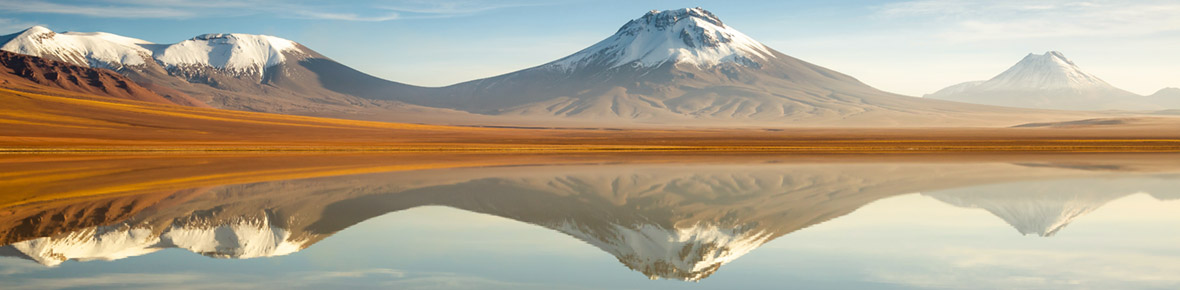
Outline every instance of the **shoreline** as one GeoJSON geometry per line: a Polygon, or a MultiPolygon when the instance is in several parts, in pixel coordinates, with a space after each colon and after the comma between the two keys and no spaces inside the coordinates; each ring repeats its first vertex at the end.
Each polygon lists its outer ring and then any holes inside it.
{"type": "Polygon", "coordinates": [[[110,153],[259,153],[353,153],[439,152],[454,153],[607,153],[652,152],[775,153],[977,153],[1000,152],[1036,152],[1041,153],[1064,152],[1108,153],[1130,152],[1152,152],[1157,153],[1180,152],[1180,140],[1163,139],[1159,140],[1130,140],[1108,139],[1090,140],[1078,139],[1074,140],[862,140],[858,141],[840,140],[783,141],[778,144],[740,145],[726,142],[703,140],[684,145],[600,144],[544,144],[545,140],[536,140],[538,145],[504,144],[386,144],[362,145],[295,144],[283,145],[61,145],[0,146],[0,154],[110,153]]]}

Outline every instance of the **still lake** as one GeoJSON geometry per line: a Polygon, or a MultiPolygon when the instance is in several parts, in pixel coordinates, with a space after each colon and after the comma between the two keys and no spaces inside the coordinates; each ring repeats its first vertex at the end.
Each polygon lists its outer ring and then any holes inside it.
{"type": "Polygon", "coordinates": [[[0,239],[0,289],[149,288],[203,289],[380,288],[411,289],[916,289],[1176,289],[1180,282],[1180,154],[945,156],[627,156],[623,154],[574,157],[454,156],[417,158],[352,156],[337,158],[286,156],[281,158],[218,156],[24,156],[0,158],[0,239]]]}

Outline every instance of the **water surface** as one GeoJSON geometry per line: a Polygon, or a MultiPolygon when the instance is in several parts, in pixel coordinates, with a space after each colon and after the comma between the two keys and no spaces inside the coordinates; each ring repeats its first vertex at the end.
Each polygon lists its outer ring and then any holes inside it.
{"type": "Polygon", "coordinates": [[[463,289],[774,288],[862,289],[867,288],[1025,288],[1164,289],[1180,287],[1180,171],[1180,155],[1056,155],[1052,156],[801,157],[743,156],[734,158],[593,156],[589,157],[453,156],[414,159],[401,156],[273,159],[150,157],[100,157],[10,158],[0,163],[9,183],[2,183],[7,204],[0,213],[0,289],[124,288],[321,288],[330,287],[463,289]]]}

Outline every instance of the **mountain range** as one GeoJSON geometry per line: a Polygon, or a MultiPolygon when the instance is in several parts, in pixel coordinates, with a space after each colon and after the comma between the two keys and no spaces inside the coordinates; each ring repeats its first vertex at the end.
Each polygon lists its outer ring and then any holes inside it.
{"type": "Polygon", "coordinates": [[[407,102],[430,106],[453,108],[482,114],[590,119],[599,121],[618,120],[645,122],[706,122],[713,124],[732,122],[780,123],[925,123],[940,119],[961,120],[979,112],[1018,112],[1000,108],[991,108],[925,100],[892,94],[875,89],[847,75],[788,56],[772,49],[728,26],[712,13],[699,8],[653,11],[627,23],[612,36],[570,56],[535,67],[499,76],[462,83],[442,88],[424,99],[401,99],[407,102]]]}
{"type": "Polygon", "coordinates": [[[440,110],[414,107],[406,104],[365,99],[375,92],[358,90],[358,86],[373,88],[373,83],[379,84],[382,96],[413,90],[417,87],[383,80],[349,68],[293,41],[271,36],[240,34],[204,34],[173,44],[157,44],[138,39],[105,33],[56,32],[36,25],[19,33],[0,37],[0,50],[83,66],[116,71],[157,94],[173,99],[194,99],[217,108],[236,110],[300,115],[334,114],[341,115],[394,111],[406,113],[421,111],[436,112],[440,110]]]}
{"type": "Polygon", "coordinates": [[[342,65],[298,43],[273,36],[238,34],[205,34],[173,44],[162,44],[106,33],[55,32],[40,26],[0,38],[0,50],[117,72],[166,99],[191,99],[221,109],[368,120],[445,124],[482,125],[588,124],[618,126],[670,125],[685,126],[856,126],[873,127],[896,126],[920,127],[974,125],[979,126],[1008,126],[1032,122],[1076,120],[1096,115],[1079,113],[984,106],[904,96],[878,90],[852,77],[775,51],[722,22],[717,16],[699,7],[651,12],[629,22],[607,39],[566,57],[539,66],[494,77],[434,88],[421,87],[380,79],[342,65]]]}
{"type": "Polygon", "coordinates": [[[1095,76],[1083,71],[1072,61],[1066,58],[1062,52],[1050,51],[1043,54],[1029,54],[1016,64],[1000,74],[988,80],[967,82],[951,86],[923,97],[930,98],[1002,106],[1048,109],[1089,110],[1156,110],[1180,108],[1180,89],[1164,89],[1150,96],[1141,96],[1115,87],[1095,76]]]}

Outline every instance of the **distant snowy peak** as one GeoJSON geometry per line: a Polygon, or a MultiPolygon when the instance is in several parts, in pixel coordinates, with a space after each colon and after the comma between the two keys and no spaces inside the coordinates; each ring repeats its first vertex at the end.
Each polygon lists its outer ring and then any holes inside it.
{"type": "Polygon", "coordinates": [[[167,67],[187,66],[196,65],[238,71],[260,70],[265,68],[283,63],[286,59],[285,53],[300,53],[299,46],[293,41],[272,36],[243,34],[205,34],[174,44],[162,47],[154,52],[155,59],[167,67]]]}
{"type": "Polygon", "coordinates": [[[680,64],[689,64],[704,67],[714,66],[723,63],[755,64],[760,60],[765,60],[775,57],[769,48],[738,31],[726,25],[712,13],[699,7],[681,9],[649,12],[640,18],[631,20],[610,37],[586,49],[547,65],[554,68],[569,70],[577,68],[594,66],[612,68],[628,65],[639,67],[655,67],[670,61],[680,64]]]}
{"type": "Polygon", "coordinates": [[[1163,88],[1151,95],[1151,97],[1160,98],[1176,98],[1176,101],[1180,101],[1180,88],[1169,87],[1167,88],[1163,88]]]}
{"type": "Polygon", "coordinates": [[[102,32],[90,33],[79,33],[75,32],[57,33],[45,27],[35,26],[16,34],[0,37],[0,49],[16,53],[56,59],[78,65],[118,70],[128,66],[142,65],[152,62],[159,63],[169,69],[191,69],[195,67],[207,67],[229,71],[240,74],[262,74],[264,69],[287,61],[289,56],[308,55],[293,41],[272,36],[243,34],[205,34],[174,44],[156,44],[146,41],[102,32]]]}
{"type": "Polygon", "coordinates": [[[1043,54],[1036,54],[1030,53],[1019,62],[1004,72],[989,80],[980,84],[981,89],[1067,89],[1106,88],[1111,87],[1108,83],[1090,74],[1083,72],[1080,68],[1061,53],[1056,51],[1050,51],[1043,54]]]}
{"type": "Polygon", "coordinates": [[[1014,65],[998,75],[988,80],[962,83],[948,87],[924,96],[929,98],[990,105],[1046,109],[1069,110],[1157,110],[1171,106],[1115,87],[1095,76],[1082,71],[1076,64],[1057,51],[1050,51],[1043,54],[1029,54],[1014,65]]]}
{"type": "Polygon", "coordinates": [[[146,41],[102,32],[90,33],[67,32],[63,33],[57,33],[45,27],[35,26],[18,33],[1,37],[0,50],[58,60],[77,65],[118,70],[127,65],[140,65],[145,64],[151,55],[150,51],[142,46],[152,44],[146,41]]]}

